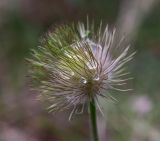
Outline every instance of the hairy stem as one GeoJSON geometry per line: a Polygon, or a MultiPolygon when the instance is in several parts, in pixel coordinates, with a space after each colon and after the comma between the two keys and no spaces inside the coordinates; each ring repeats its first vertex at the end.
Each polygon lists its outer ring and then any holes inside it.
{"type": "Polygon", "coordinates": [[[89,103],[90,113],[90,122],[91,128],[92,134],[91,132],[92,136],[93,141],[98,141],[97,125],[96,120],[96,107],[95,103],[94,98],[92,98],[89,103]]]}

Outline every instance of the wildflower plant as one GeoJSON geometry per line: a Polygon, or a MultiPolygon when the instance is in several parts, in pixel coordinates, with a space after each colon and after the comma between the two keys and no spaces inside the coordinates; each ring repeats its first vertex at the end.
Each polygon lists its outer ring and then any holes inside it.
{"type": "Polygon", "coordinates": [[[125,89],[120,87],[126,84],[126,82],[129,78],[124,78],[124,76],[128,74],[125,70],[125,64],[132,59],[134,53],[128,55],[129,46],[122,46],[123,40],[123,36],[118,42],[114,39],[116,30],[109,31],[107,25],[103,32],[102,27],[102,23],[97,30],[92,23],[90,26],[88,21],[86,25],[82,23],[78,23],[78,25],[64,25],[57,28],[52,32],[48,32],[47,36],[43,38],[37,50],[32,50],[32,55],[31,59],[28,59],[31,65],[30,75],[36,83],[35,89],[39,90],[40,98],[50,103],[50,106],[48,107],[49,111],[53,112],[57,111],[61,111],[65,109],[72,108],[69,119],[71,119],[73,114],[79,112],[83,112],[85,105],[89,105],[91,121],[92,128],[94,141],[98,141],[98,138],[96,124],[96,107],[102,112],[98,99],[100,97],[114,99],[109,93],[110,90],[126,91],[131,89],[125,89]]]}

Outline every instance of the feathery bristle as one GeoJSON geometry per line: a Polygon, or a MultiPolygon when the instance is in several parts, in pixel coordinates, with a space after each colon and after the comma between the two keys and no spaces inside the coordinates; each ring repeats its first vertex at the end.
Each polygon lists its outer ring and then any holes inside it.
{"type": "MultiPolygon", "coordinates": [[[[123,42],[123,37],[119,42],[115,43],[115,39],[114,37],[116,32],[115,28],[111,33],[108,29],[108,25],[102,33],[102,23],[96,33],[92,25],[90,29],[88,22],[87,27],[82,23],[78,23],[77,28],[75,25],[69,26],[62,26],[58,28],[53,32],[50,32],[40,45],[37,50],[32,50],[32,59],[28,59],[32,67],[30,71],[30,76],[39,83],[36,88],[40,93],[43,99],[47,101],[52,104],[48,108],[51,112],[55,111],[59,111],[63,110],[67,108],[73,107],[70,117],[76,112],[79,105],[82,105],[80,111],[83,112],[84,106],[91,98],[95,98],[96,102],[98,103],[98,96],[103,97],[110,98],[115,100],[112,96],[104,94],[109,92],[111,89],[121,91],[127,91],[131,89],[122,89],[118,87],[124,85],[128,79],[121,78],[129,73],[125,72],[124,65],[133,58],[134,53],[128,55],[128,51],[130,47],[121,47],[121,43],[123,42]],[[119,50],[118,56],[113,55],[115,50],[119,50]]],[[[103,111],[98,104],[99,110],[103,111]]]]}

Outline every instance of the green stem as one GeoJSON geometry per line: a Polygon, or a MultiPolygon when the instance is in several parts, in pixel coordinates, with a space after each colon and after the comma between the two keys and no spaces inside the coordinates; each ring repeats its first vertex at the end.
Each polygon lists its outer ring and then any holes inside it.
{"type": "Polygon", "coordinates": [[[92,137],[93,141],[98,141],[97,125],[96,120],[96,108],[94,98],[92,98],[89,103],[90,113],[90,121],[92,133],[92,137]]]}

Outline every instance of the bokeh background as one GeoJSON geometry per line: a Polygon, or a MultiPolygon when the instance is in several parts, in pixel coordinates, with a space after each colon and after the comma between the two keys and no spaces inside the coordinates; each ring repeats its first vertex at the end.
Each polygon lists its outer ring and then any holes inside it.
{"type": "Polygon", "coordinates": [[[29,55],[30,49],[36,48],[40,38],[51,26],[53,27],[70,22],[85,21],[87,15],[96,22],[102,20],[104,24],[109,24],[110,27],[117,27],[117,32],[120,36],[125,34],[128,42],[132,45],[132,49],[137,51],[136,55],[129,65],[128,68],[134,78],[131,83],[134,91],[127,93],[113,93],[114,97],[119,101],[116,103],[102,100],[105,116],[98,115],[98,121],[99,133],[101,141],[160,141],[160,55],[160,4],[159,0],[73,0],[0,0],[0,141],[89,141],[89,125],[87,112],[81,115],[73,117],[72,121],[68,121],[69,111],[54,114],[49,114],[45,109],[43,104],[36,100],[37,93],[30,90],[29,85],[30,81],[27,76],[28,67],[25,60],[29,55]]]}

